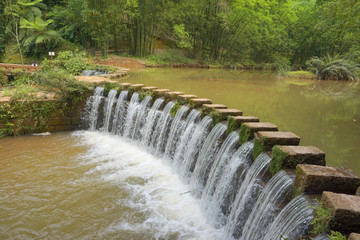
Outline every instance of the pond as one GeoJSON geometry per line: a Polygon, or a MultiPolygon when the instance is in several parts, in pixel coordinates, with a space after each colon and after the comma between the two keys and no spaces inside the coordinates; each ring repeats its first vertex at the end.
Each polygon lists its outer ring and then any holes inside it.
{"type": "Polygon", "coordinates": [[[345,166],[360,174],[360,146],[360,84],[352,82],[305,80],[301,79],[290,79],[278,77],[270,72],[237,71],[210,69],[145,69],[132,72],[129,78],[123,81],[134,83],[142,83],[148,86],[156,86],[160,88],[166,88],[176,91],[181,91],[187,94],[194,94],[200,97],[209,98],[215,103],[225,104],[230,108],[236,108],[242,110],[244,114],[259,117],[262,122],[271,122],[278,126],[280,131],[291,131],[301,137],[301,145],[313,145],[326,152],[327,166],[345,166]]]}

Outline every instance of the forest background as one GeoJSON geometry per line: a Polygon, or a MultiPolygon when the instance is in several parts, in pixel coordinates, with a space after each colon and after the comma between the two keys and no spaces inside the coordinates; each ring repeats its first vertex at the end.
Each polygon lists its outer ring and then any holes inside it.
{"type": "Polygon", "coordinates": [[[110,48],[118,53],[144,58],[177,58],[179,62],[196,61],[202,64],[216,63],[221,65],[257,68],[290,69],[305,69],[307,62],[315,57],[323,61],[343,60],[356,66],[360,64],[360,2],[356,0],[0,0],[0,61],[21,63],[44,58],[50,51],[54,52],[79,49],[94,53],[100,50],[105,58],[110,48]]]}

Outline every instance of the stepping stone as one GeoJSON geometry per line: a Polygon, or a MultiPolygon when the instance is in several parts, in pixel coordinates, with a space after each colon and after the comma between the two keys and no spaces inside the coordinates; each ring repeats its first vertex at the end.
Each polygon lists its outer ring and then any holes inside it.
{"type": "Polygon", "coordinates": [[[132,84],[128,87],[134,88],[135,90],[139,90],[146,85],[142,84],[132,84]]]}
{"type": "Polygon", "coordinates": [[[297,164],[311,164],[325,166],[326,162],[325,161],[325,152],[324,152],[316,147],[312,146],[273,146],[272,153],[273,157],[270,164],[270,172],[274,175],[279,171],[283,169],[295,169],[297,164]]]}
{"type": "Polygon", "coordinates": [[[259,118],[252,116],[232,116],[231,118],[235,120],[236,124],[240,127],[242,123],[249,122],[259,122],[259,118]]]}
{"type": "Polygon", "coordinates": [[[313,165],[301,164],[296,165],[296,185],[302,192],[318,194],[322,193],[324,191],[329,191],[339,193],[356,194],[357,189],[360,185],[360,177],[353,172],[349,169],[344,167],[332,167],[313,165]]]}
{"type": "Polygon", "coordinates": [[[267,151],[271,150],[273,146],[278,145],[298,145],[300,141],[300,137],[291,132],[266,131],[260,131],[255,133],[254,151],[253,152],[255,160],[259,154],[260,155],[263,151],[267,151]]]}
{"type": "Polygon", "coordinates": [[[156,97],[161,97],[166,95],[164,94],[171,91],[168,89],[155,89],[154,91],[156,95],[156,97]]]}
{"type": "MultiPolygon", "coordinates": [[[[351,233],[348,239],[349,240],[360,240],[360,234],[356,233],[351,233]]],[[[359,229],[358,231],[360,231],[359,229]]]]}
{"type": "Polygon", "coordinates": [[[278,131],[278,127],[275,125],[271,123],[265,122],[249,122],[241,124],[240,133],[240,144],[242,144],[253,139],[254,137],[254,133],[260,131],[278,131]]]}
{"type": "Polygon", "coordinates": [[[243,112],[241,110],[235,109],[216,109],[216,111],[220,113],[223,116],[242,116],[243,112]]]}
{"type": "Polygon", "coordinates": [[[330,229],[341,232],[347,234],[354,232],[359,231],[360,227],[360,196],[343,194],[335,193],[326,191],[322,193],[322,200],[326,206],[330,208],[332,212],[332,218],[329,223],[330,229]]]}
{"type": "Polygon", "coordinates": [[[181,100],[189,100],[194,98],[198,98],[196,97],[198,96],[189,94],[187,95],[178,95],[178,98],[181,100]]]}
{"type": "Polygon", "coordinates": [[[166,92],[165,94],[165,98],[168,99],[172,100],[176,100],[179,95],[183,95],[185,93],[181,92],[175,91],[173,92],[166,92]]]}
{"type": "Polygon", "coordinates": [[[128,89],[130,85],[133,85],[130,83],[121,83],[119,84],[122,88],[123,89],[128,89]]]}
{"type": "Polygon", "coordinates": [[[227,107],[226,105],[220,104],[203,104],[203,107],[209,109],[226,109],[227,107]]]}
{"type": "Polygon", "coordinates": [[[159,88],[157,87],[150,86],[148,87],[142,87],[141,89],[145,91],[151,91],[159,88]]]}
{"type": "Polygon", "coordinates": [[[196,99],[192,99],[189,101],[191,102],[189,103],[194,105],[194,108],[198,108],[202,106],[204,104],[210,104],[213,102],[209,99],[205,98],[194,98],[196,99]]]}

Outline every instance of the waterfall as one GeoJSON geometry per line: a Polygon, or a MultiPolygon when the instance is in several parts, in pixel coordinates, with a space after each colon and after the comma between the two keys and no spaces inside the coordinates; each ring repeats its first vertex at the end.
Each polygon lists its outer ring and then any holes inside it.
{"type": "Polygon", "coordinates": [[[273,240],[277,240],[283,237],[287,239],[294,239],[300,236],[304,236],[307,234],[308,228],[313,219],[313,215],[314,209],[310,207],[311,203],[305,196],[299,195],[286,205],[279,214],[276,218],[271,225],[264,238],[265,239],[273,240]]]}
{"type": "Polygon", "coordinates": [[[195,162],[194,162],[197,155],[209,132],[210,125],[212,124],[213,120],[209,116],[205,116],[199,124],[198,124],[193,132],[191,137],[186,146],[186,150],[183,157],[184,160],[182,165],[180,167],[181,174],[182,176],[185,180],[189,178],[195,162]]]}
{"type": "Polygon", "coordinates": [[[179,135],[178,135],[181,131],[184,126],[185,122],[183,120],[184,114],[185,116],[189,109],[187,106],[181,106],[179,110],[177,112],[171,125],[169,134],[165,149],[165,156],[169,157],[167,158],[172,158],[173,156],[173,148],[176,143],[175,140],[178,139],[179,135]]]}
{"type": "Polygon", "coordinates": [[[108,96],[106,99],[104,107],[104,115],[105,115],[103,128],[102,131],[107,132],[109,131],[110,119],[112,115],[113,111],[113,106],[115,102],[117,93],[117,90],[113,90],[115,89],[109,91],[108,96]]]}
{"type": "Polygon", "coordinates": [[[263,189],[261,182],[268,170],[269,166],[271,160],[267,154],[261,153],[257,158],[248,170],[239,190],[237,192],[236,197],[232,206],[225,228],[226,235],[225,239],[233,239],[233,237],[238,238],[241,236],[245,223],[251,212],[260,193],[263,189]]]}
{"type": "Polygon", "coordinates": [[[190,180],[190,184],[195,191],[196,188],[196,195],[201,196],[201,191],[203,187],[206,183],[205,181],[206,175],[210,169],[212,165],[214,156],[216,151],[219,144],[219,138],[224,134],[226,130],[226,126],[222,123],[218,123],[211,131],[206,139],[197,159],[193,173],[190,180]]]}
{"type": "Polygon", "coordinates": [[[313,209],[309,207],[311,201],[302,195],[290,201],[293,181],[285,172],[281,171],[271,178],[268,170],[271,158],[263,152],[252,163],[253,142],[247,142],[238,147],[239,135],[235,130],[225,138],[226,125],[220,123],[212,127],[213,119],[206,115],[201,121],[201,113],[195,109],[189,110],[189,106],[181,106],[173,118],[169,113],[174,104],[172,101],[165,104],[164,98],[155,99],[151,107],[152,98],[148,95],[140,102],[138,93],[134,93],[128,102],[128,91],[121,91],[119,96],[116,100],[117,90],[111,90],[106,98],[103,97],[104,88],[96,87],[94,94],[86,102],[84,120],[90,131],[98,130],[100,125],[104,125],[100,129],[113,135],[120,135],[122,140],[127,139],[136,146],[140,146],[161,161],[167,160],[166,165],[171,166],[188,186],[189,191],[180,194],[188,193],[199,200],[201,204],[208,223],[215,228],[224,230],[223,239],[256,240],[280,239],[282,236],[290,239],[299,237],[307,233],[309,225],[312,220],[313,209]],[[285,207],[280,208],[289,202],[285,207]]]}
{"type": "Polygon", "coordinates": [[[117,103],[115,109],[113,121],[112,126],[112,133],[117,134],[121,134],[123,129],[123,124],[121,124],[124,120],[128,103],[127,104],[128,91],[121,91],[121,92],[117,100],[117,103]]]}
{"type": "Polygon", "coordinates": [[[98,118],[98,111],[100,103],[103,98],[103,94],[104,90],[102,87],[97,87],[94,92],[94,94],[93,96],[89,98],[89,105],[91,106],[91,110],[89,116],[89,130],[92,131],[96,130],[98,118]]]}
{"type": "Polygon", "coordinates": [[[143,136],[141,142],[143,146],[148,146],[149,144],[150,138],[153,131],[154,124],[155,124],[157,119],[161,113],[162,112],[158,111],[159,109],[162,105],[164,101],[164,99],[162,98],[158,98],[154,103],[152,107],[149,111],[145,124],[142,131],[143,132],[142,135],[143,136]]]}
{"type": "Polygon", "coordinates": [[[205,205],[207,205],[213,194],[218,183],[219,179],[222,175],[224,169],[232,155],[236,152],[235,146],[238,144],[239,140],[239,135],[238,133],[234,131],[228,136],[219,151],[216,156],[213,164],[212,164],[206,184],[202,193],[202,201],[203,201],[205,205]]]}
{"type": "Polygon", "coordinates": [[[240,146],[236,153],[234,153],[225,168],[219,180],[211,201],[208,206],[207,215],[213,225],[217,225],[221,226],[225,224],[227,216],[230,212],[230,207],[234,200],[236,192],[236,187],[240,186],[251,163],[251,156],[253,148],[253,142],[247,142],[240,146]]]}

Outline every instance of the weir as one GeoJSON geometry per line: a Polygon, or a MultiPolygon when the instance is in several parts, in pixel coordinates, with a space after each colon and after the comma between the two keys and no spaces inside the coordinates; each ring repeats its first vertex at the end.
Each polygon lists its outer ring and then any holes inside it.
{"type": "MultiPolygon", "coordinates": [[[[201,201],[208,223],[217,228],[224,230],[222,239],[261,240],[278,239],[282,236],[289,239],[299,239],[309,233],[314,210],[308,206],[316,204],[304,193],[294,197],[300,175],[295,177],[294,171],[290,171],[286,168],[294,168],[301,163],[312,163],[310,159],[315,158],[321,165],[324,160],[321,150],[304,147],[298,149],[299,138],[293,134],[277,132],[277,127],[268,123],[257,123],[259,119],[242,117],[242,111],[235,110],[220,111],[220,114],[210,117],[217,108],[216,104],[209,104],[209,100],[203,102],[210,107],[201,109],[191,100],[195,96],[186,95],[178,100],[176,92],[156,96],[156,88],[142,88],[136,84],[129,88],[120,92],[112,89],[105,97],[103,87],[96,87],[93,96],[88,98],[83,116],[84,125],[88,130],[108,132],[125,138],[148,150],[148,152],[170,164],[184,182],[190,186],[190,194],[201,201]],[[295,145],[291,152],[286,148],[276,148],[277,145],[295,145]],[[175,101],[184,103],[178,107],[175,101]]],[[[306,180],[301,180],[301,186],[305,185],[306,180]]],[[[218,109],[225,109],[222,104],[218,109]]],[[[317,189],[317,191],[323,191],[328,189],[317,189]]],[[[360,181],[354,184],[360,185],[360,181]]]]}

